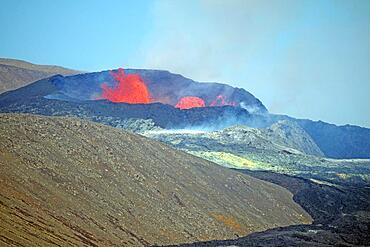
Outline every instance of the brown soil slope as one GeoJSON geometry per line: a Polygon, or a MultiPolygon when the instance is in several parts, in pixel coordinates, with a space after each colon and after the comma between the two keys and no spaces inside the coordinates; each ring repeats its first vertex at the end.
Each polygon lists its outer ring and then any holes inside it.
{"type": "Polygon", "coordinates": [[[292,194],[281,187],[227,169],[176,150],[155,141],[106,126],[76,119],[43,117],[39,116],[10,114],[0,114],[0,245],[19,246],[138,246],[154,244],[171,244],[216,239],[233,238],[253,232],[279,226],[311,222],[310,216],[292,200],[292,194]]]}
{"type": "Polygon", "coordinates": [[[45,65],[38,65],[27,62],[20,60],[0,58],[0,93],[22,87],[32,82],[58,74],[64,75],[68,75],[77,74],[81,72],[73,70],[64,68],[59,66],[45,65]]]}

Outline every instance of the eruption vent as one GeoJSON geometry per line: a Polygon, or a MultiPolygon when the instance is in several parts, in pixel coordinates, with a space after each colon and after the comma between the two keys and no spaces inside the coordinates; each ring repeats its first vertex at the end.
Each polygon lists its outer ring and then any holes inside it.
{"type": "Polygon", "coordinates": [[[146,104],[151,103],[150,93],[147,87],[144,82],[138,74],[125,74],[124,69],[120,68],[117,73],[111,72],[112,77],[114,78],[117,83],[115,87],[111,88],[104,82],[101,87],[103,91],[101,97],[101,98],[106,99],[113,102],[123,102],[133,104],[146,104]]]}
{"type": "Polygon", "coordinates": [[[235,106],[238,104],[235,102],[227,101],[226,97],[222,95],[218,95],[215,100],[212,101],[210,105],[211,106],[223,106],[228,105],[235,106]]]}
{"type": "Polygon", "coordinates": [[[204,100],[198,97],[192,96],[188,96],[181,98],[175,107],[177,108],[184,109],[188,109],[196,107],[205,107],[205,103],[204,100]]]}

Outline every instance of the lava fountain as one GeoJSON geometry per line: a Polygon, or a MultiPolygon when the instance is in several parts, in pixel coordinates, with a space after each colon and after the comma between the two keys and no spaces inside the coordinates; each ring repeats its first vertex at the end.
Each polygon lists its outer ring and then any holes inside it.
{"type": "Polygon", "coordinates": [[[112,77],[116,80],[116,84],[113,88],[109,87],[107,83],[103,83],[101,86],[103,91],[101,97],[102,99],[106,99],[113,102],[121,102],[133,104],[146,104],[151,103],[151,99],[149,91],[146,85],[142,79],[139,74],[126,74],[121,67],[117,72],[111,72],[112,77]]]}
{"type": "Polygon", "coordinates": [[[204,100],[198,97],[194,96],[184,96],[186,97],[182,97],[178,102],[175,107],[181,109],[188,109],[198,107],[205,107],[205,103],[204,100]]]}

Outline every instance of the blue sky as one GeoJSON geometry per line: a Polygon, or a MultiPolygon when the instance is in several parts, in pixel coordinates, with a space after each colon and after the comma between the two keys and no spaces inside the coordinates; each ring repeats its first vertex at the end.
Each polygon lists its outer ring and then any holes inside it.
{"type": "Polygon", "coordinates": [[[370,1],[366,0],[280,0],[209,0],[195,1],[191,0],[145,1],[92,1],[0,0],[0,26],[1,34],[0,57],[18,58],[41,64],[54,64],[87,71],[96,71],[119,67],[154,68],[163,69],[182,74],[195,80],[223,82],[246,89],[262,100],[271,112],[341,124],[354,124],[370,127],[370,1]]]}

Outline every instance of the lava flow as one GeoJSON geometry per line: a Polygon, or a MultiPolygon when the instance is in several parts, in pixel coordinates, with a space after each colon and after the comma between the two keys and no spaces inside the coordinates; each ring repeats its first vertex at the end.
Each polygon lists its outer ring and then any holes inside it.
{"type": "Polygon", "coordinates": [[[103,91],[101,97],[101,98],[106,99],[113,102],[123,102],[133,104],[146,104],[151,103],[150,93],[147,87],[144,82],[138,74],[125,74],[124,69],[120,68],[117,73],[111,72],[111,74],[117,83],[115,87],[111,88],[105,82],[101,86],[103,91]]]}
{"type": "Polygon", "coordinates": [[[198,97],[194,96],[185,96],[187,97],[182,97],[176,105],[175,107],[181,109],[188,109],[196,107],[205,107],[205,103],[204,100],[198,97]]]}

